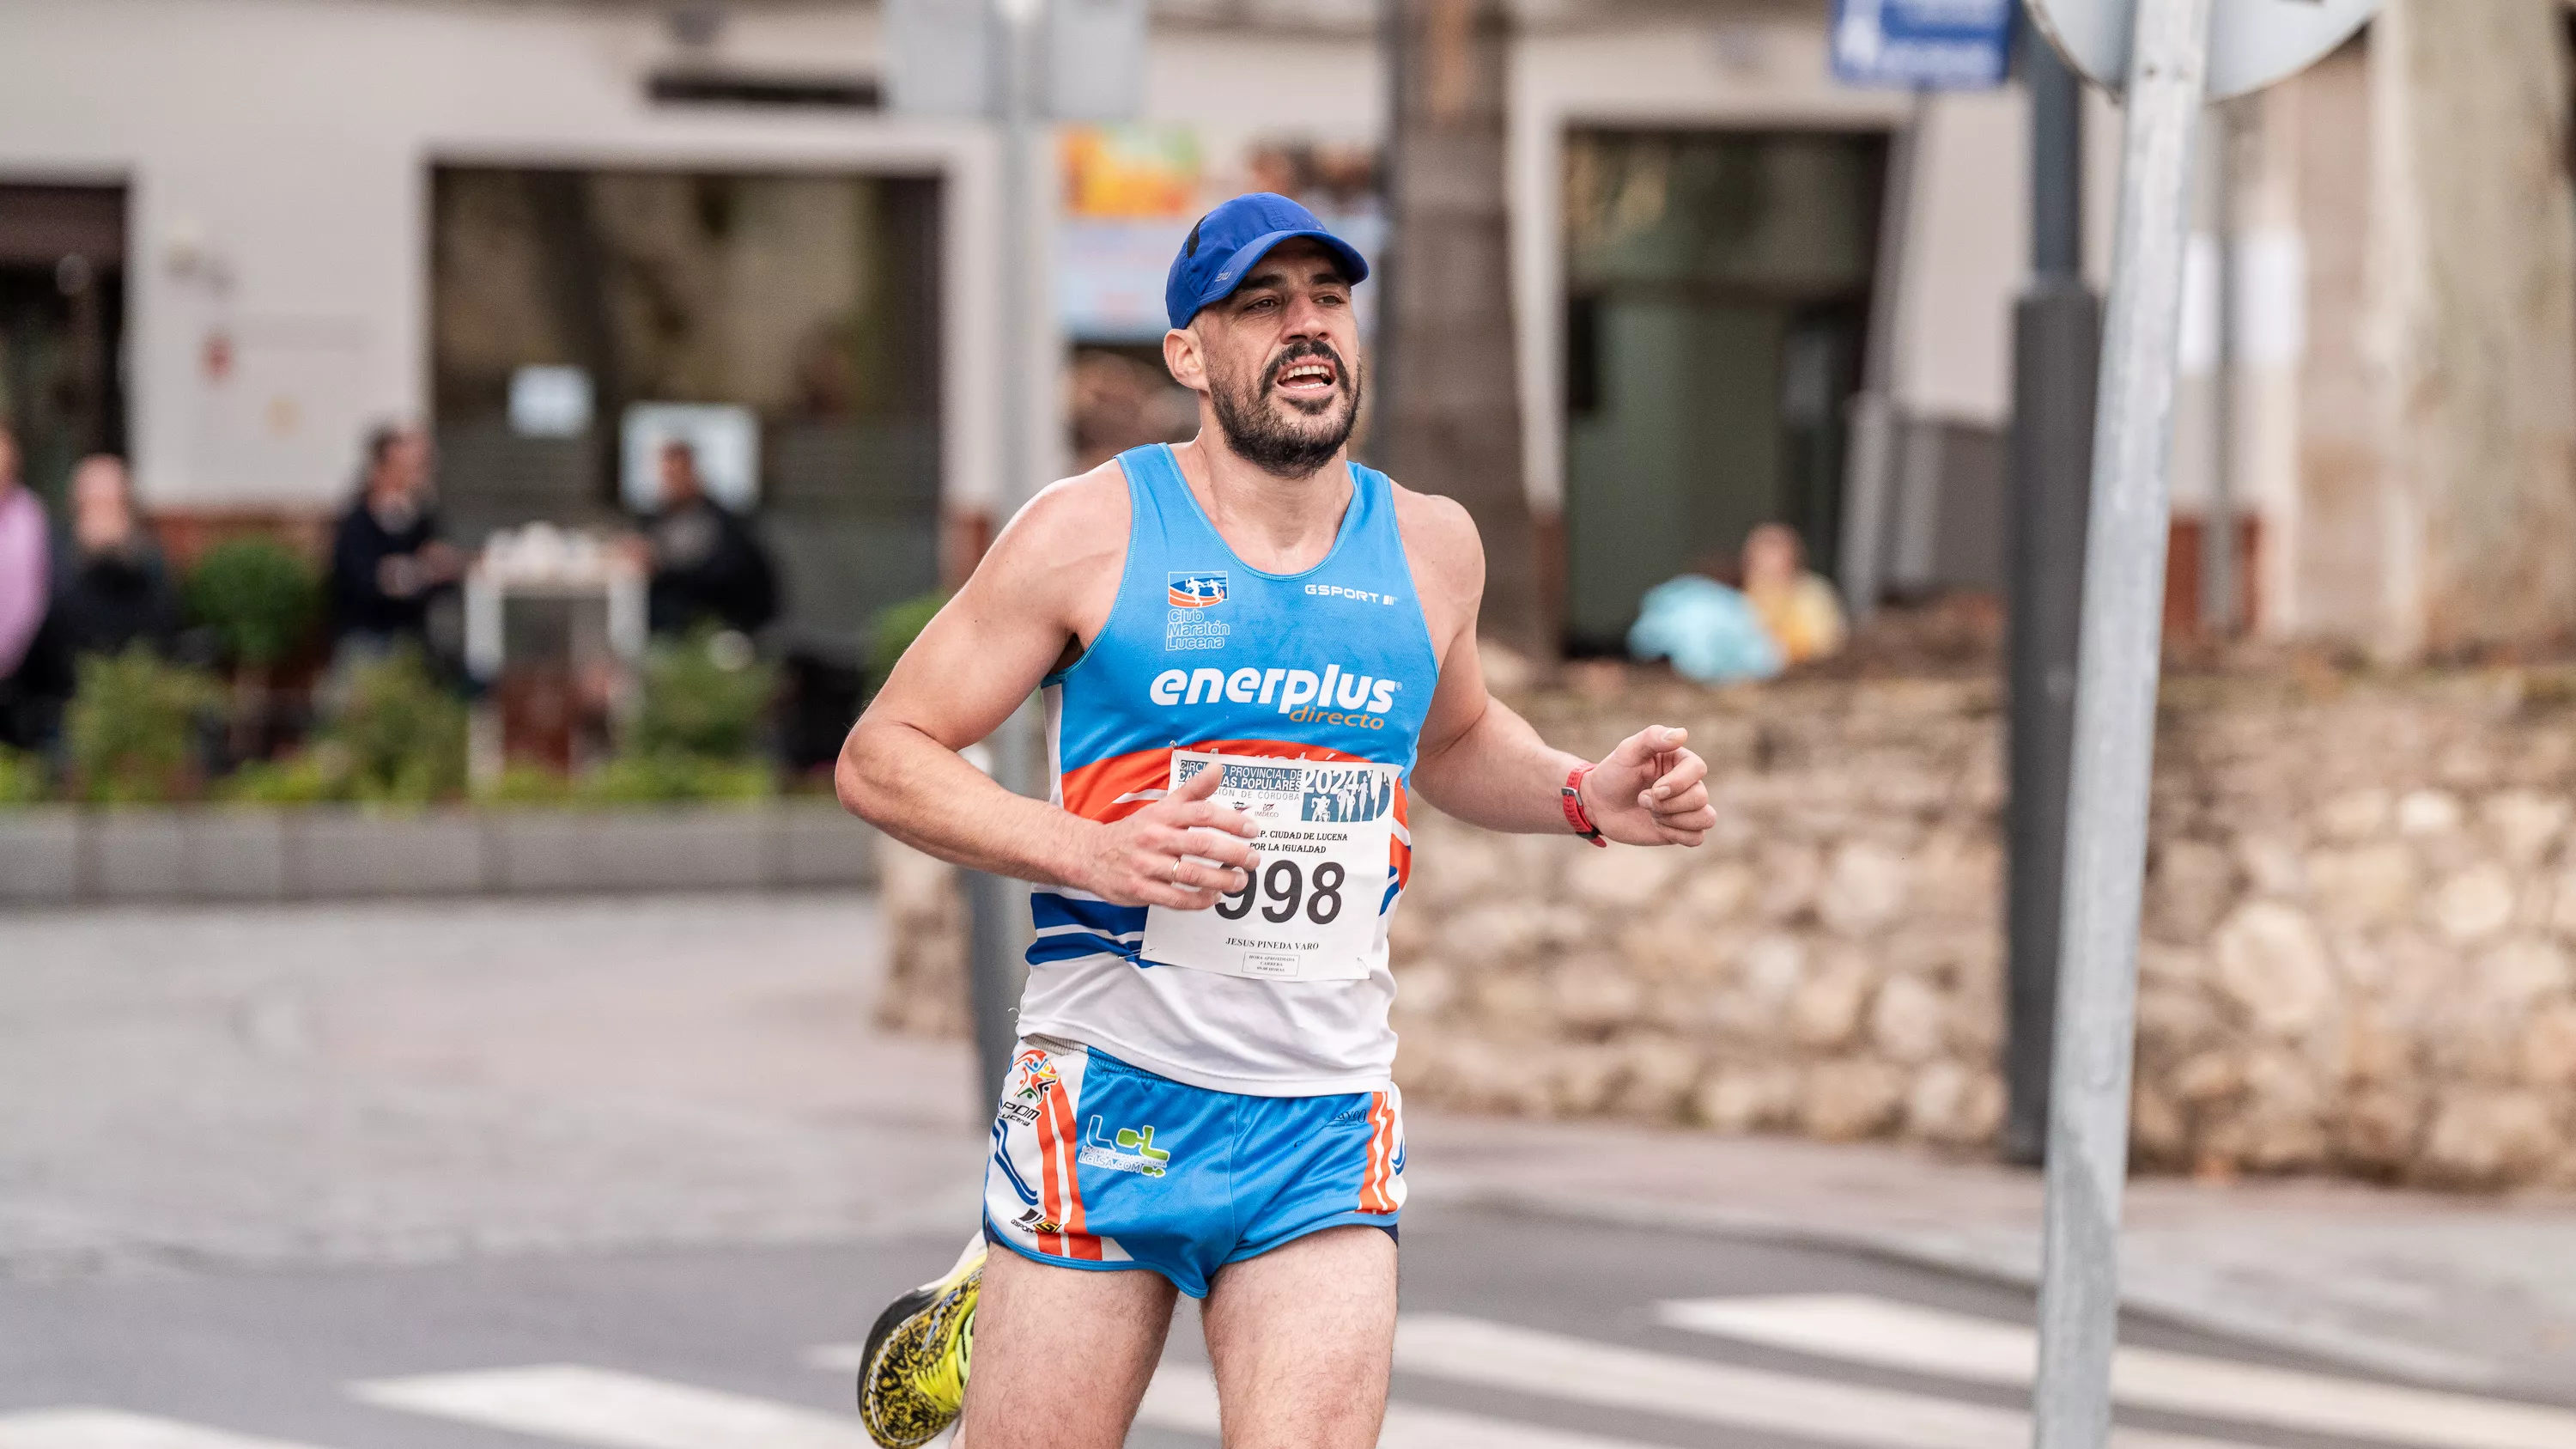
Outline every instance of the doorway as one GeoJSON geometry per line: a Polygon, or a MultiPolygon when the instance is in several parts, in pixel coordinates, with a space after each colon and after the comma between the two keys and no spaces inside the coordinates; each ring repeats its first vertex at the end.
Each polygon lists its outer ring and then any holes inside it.
{"type": "Polygon", "coordinates": [[[717,496],[750,512],[778,564],[788,647],[854,658],[875,614],[938,583],[940,182],[934,177],[467,166],[438,166],[430,186],[432,359],[440,495],[451,528],[464,540],[535,520],[576,527],[621,527],[633,496],[640,412],[714,414],[739,434],[746,472],[738,499],[710,472],[717,496]]]}
{"type": "Polygon", "coordinates": [[[1787,522],[1804,539],[1811,568],[1833,573],[1845,445],[1844,402],[1859,386],[1887,146],[1882,133],[1597,129],[1572,132],[1566,148],[1566,643],[1569,653],[1618,653],[1645,591],[1684,571],[1730,577],[1744,534],[1762,522],[1787,522]]]}
{"type": "Polygon", "coordinates": [[[126,453],[127,429],[122,360],[125,308],[126,192],[122,186],[0,184],[0,422],[17,434],[25,482],[58,508],[72,468],[79,458],[92,452],[126,453]]]}

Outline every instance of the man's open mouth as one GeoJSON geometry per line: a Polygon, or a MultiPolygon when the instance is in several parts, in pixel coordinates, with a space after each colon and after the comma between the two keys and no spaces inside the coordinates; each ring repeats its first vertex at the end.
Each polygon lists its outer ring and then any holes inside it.
{"type": "Polygon", "coordinates": [[[1291,399],[1324,399],[1336,393],[1339,383],[1339,369],[1331,359],[1319,357],[1303,357],[1290,362],[1280,370],[1273,387],[1291,399]]]}

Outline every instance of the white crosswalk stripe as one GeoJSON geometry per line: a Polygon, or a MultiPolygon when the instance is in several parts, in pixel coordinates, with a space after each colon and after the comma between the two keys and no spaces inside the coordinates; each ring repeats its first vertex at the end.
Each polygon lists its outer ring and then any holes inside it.
{"type": "MultiPolygon", "coordinates": [[[[2026,1414],[1925,1395],[1660,1354],[1464,1317],[1420,1314],[1399,1320],[1396,1354],[1398,1370],[1703,1423],[1764,1431],[1861,1449],[2029,1449],[2032,1431],[2026,1414]]],[[[2119,1427],[2111,1435],[2112,1449],[2243,1449],[2211,1438],[2119,1427]]]]}
{"type": "MultiPolygon", "coordinates": [[[[2123,1404],[2296,1430],[2450,1449],[2569,1449],[2576,1444],[2576,1412],[2248,1364],[2163,1350],[2122,1347],[2114,1363],[2114,1395],[2123,1404]]],[[[1994,1384],[2026,1386],[2034,1377],[2037,1348],[2034,1332],[2016,1325],[1858,1295],[1806,1295],[1762,1298],[1713,1298],[1662,1303],[1657,1315],[1668,1324],[1741,1341],[1846,1361],[1994,1384]]]]}
{"type": "Polygon", "coordinates": [[[557,1365],[435,1375],[355,1384],[349,1392],[372,1404],[531,1435],[614,1449],[875,1449],[871,1440],[856,1418],[589,1367],[557,1365]]]}
{"type": "MultiPolygon", "coordinates": [[[[1638,1443],[1476,1415],[1396,1402],[1387,1409],[1377,1449],[1654,1449],[1638,1443]]],[[[1203,1367],[1166,1361],[1158,1370],[1139,1409],[1138,1423],[1214,1437],[1219,1433],[1218,1401],[1213,1380],[1203,1367]]]]}
{"type": "Polygon", "coordinates": [[[0,1449],[307,1449],[290,1442],[233,1433],[169,1420],[95,1408],[64,1408],[0,1415],[0,1449]]]}
{"type": "MultiPolygon", "coordinates": [[[[1422,1314],[1399,1319],[1395,1365],[1405,1373],[1630,1414],[1854,1449],[2027,1449],[2030,1421],[2014,1408],[1640,1349],[1458,1315],[1422,1314]]],[[[354,1398],[379,1407],[595,1449],[874,1449],[856,1417],[606,1369],[563,1363],[363,1381],[345,1386],[354,1398]]],[[[2576,1449],[2576,1412],[2266,1368],[2190,1354],[2122,1349],[2116,1379],[2126,1405],[2413,1449],[2576,1449]]],[[[1993,1385],[2027,1385],[2035,1346],[2027,1328],[1857,1295],[1684,1299],[1657,1305],[1662,1322],[1722,1338],[1857,1364],[1993,1385]]],[[[104,1408],[64,1407],[0,1414],[0,1449],[313,1449],[305,1445],[104,1408]]],[[[1378,1449],[1656,1449],[1644,1442],[1405,1401],[1401,1387],[1387,1414],[1378,1449]]],[[[1139,1424],[1214,1439],[1220,1430],[1216,1392],[1205,1364],[1173,1359],[1160,1367],[1139,1410],[1139,1424]]],[[[2124,1427],[2113,1430],[2111,1449],[2249,1449],[2221,1439],[2124,1427]]],[[[844,1373],[858,1360],[857,1344],[810,1348],[805,1362],[844,1373]]]]}

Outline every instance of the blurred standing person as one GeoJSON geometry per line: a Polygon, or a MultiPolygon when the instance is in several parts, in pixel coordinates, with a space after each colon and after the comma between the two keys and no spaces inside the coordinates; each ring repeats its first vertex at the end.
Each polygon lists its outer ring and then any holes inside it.
{"type": "Polygon", "coordinates": [[[159,547],[140,522],[134,506],[129,473],[122,459],[99,453],[80,460],[71,483],[72,522],[68,537],[58,556],[62,565],[55,583],[50,626],[54,645],[71,658],[93,653],[117,653],[138,640],[165,654],[175,645],[180,627],[179,602],[159,547]]]}
{"type": "Polygon", "coordinates": [[[335,525],[329,589],[337,660],[385,656],[408,644],[427,654],[427,621],[432,596],[462,578],[463,555],[443,541],[428,491],[429,446],[418,429],[386,425],[368,435],[362,491],[335,525]]]}
{"type": "Polygon", "coordinates": [[[1804,566],[1803,542],[1795,531],[1779,523],[1765,523],[1749,532],[1742,550],[1743,590],[1779,648],[1784,662],[1791,665],[1836,653],[1842,646],[1847,628],[1833,585],[1804,566]]]}
{"type": "Polygon", "coordinates": [[[42,660],[34,648],[48,610],[51,576],[47,519],[42,505],[20,479],[20,452],[13,431],[0,426],[0,743],[29,749],[43,742],[39,708],[46,691],[40,678],[42,660]]]}
{"type": "Polygon", "coordinates": [[[746,634],[754,633],[776,617],[777,597],[774,570],[768,553],[747,523],[707,494],[691,444],[674,439],[663,444],[659,453],[659,510],[647,521],[644,545],[650,564],[648,624],[656,634],[684,633],[706,621],[746,634]]]}

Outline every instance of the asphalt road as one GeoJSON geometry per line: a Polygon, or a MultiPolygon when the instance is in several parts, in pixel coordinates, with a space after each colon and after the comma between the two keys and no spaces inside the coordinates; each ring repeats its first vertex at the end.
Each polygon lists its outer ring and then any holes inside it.
{"type": "MultiPolygon", "coordinates": [[[[208,1430],[321,1449],[505,1449],[564,1443],[825,1449],[852,1442],[847,1371],[829,1366],[892,1293],[944,1265],[954,1237],[904,1234],[861,1244],[495,1258],[417,1267],[241,1270],[0,1286],[0,1445],[12,1449],[221,1449],[208,1430]],[[81,1406],[159,1421],[86,1439],[31,1413],[81,1406]],[[363,1385],[410,1384],[409,1403],[368,1402],[363,1385]],[[769,1405],[800,1406],[823,1417],[761,1421],[769,1405]],[[531,1371],[569,1365],[621,1375],[609,1380],[531,1371]],[[707,1390],[739,1418],[698,1417],[707,1390]]],[[[1387,1446],[1531,1449],[1710,1446],[1765,1449],[1824,1444],[2019,1449],[2021,1389],[1859,1361],[1842,1346],[1821,1353],[1695,1332],[1659,1321],[1658,1305],[1686,1299],[1756,1305],[1826,1302],[1945,1312],[2003,1327],[2029,1322],[2029,1302],[2011,1290],[1856,1255],[1452,1207],[1409,1212],[1404,1241],[1405,1337],[1387,1446]]],[[[2434,1438],[2362,1438],[2202,1413],[2123,1411],[2122,1424],[2222,1443],[2314,1449],[2434,1438]]],[[[1204,1352],[1185,1304],[1150,1415],[1132,1445],[1207,1446],[1214,1435],[1185,1427],[1205,1413],[1190,1391],[1204,1352]]],[[[2261,1365],[2284,1361],[2152,1324],[2129,1325],[2128,1344],[2261,1365]]],[[[2298,1401],[2249,1390],[2256,1418],[2298,1401]]]]}
{"type": "MultiPolygon", "coordinates": [[[[819,896],[81,912],[9,917],[0,973],[0,1449],[867,1449],[849,1405],[848,1349],[888,1297],[945,1267],[972,1216],[985,1140],[964,1044],[885,1037],[873,1025],[880,939],[872,902],[819,896]]],[[[1848,1250],[1506,1212],[1433,1191],[1442,1159],[1505,1162],[1528,1125],[1420,1143],[1423,1192],[1407,1215],[1397,1389],[1381,1449],[1790,1449],[2028,1449],[2029,1305],[2023,1292],[1848,1250]]],[[[2430,1393],[2139,1322],[2127,1326],[2121,1449],[2576,1448],[2576,1412],[2430,1393]]],[[[1133,1443],[1206,1449],[1216,1421],[1195,1322],[1184,1315],[1133,1443]]],[[[1840,1193],[1902,1191],[1838,1170],[1840,1193]]]]}

